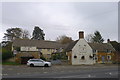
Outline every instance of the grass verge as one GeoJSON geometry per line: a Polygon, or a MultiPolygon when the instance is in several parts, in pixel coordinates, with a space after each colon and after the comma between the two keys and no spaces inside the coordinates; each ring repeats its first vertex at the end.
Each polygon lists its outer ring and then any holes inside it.
{"type": "Polygon", "coordinates": [[[2,65],[22,65],[20,63],[12,62],[5,61],[7,62],[2,62],[2,65]]]}

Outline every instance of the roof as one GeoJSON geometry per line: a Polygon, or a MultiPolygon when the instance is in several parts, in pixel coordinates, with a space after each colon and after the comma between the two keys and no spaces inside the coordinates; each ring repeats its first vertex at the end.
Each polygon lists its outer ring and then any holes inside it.
{"type": "Polygon", "coordinates": [[[68,45],[65,49],[66,52],[73,50],[72,49],[78,41],[77,39],[76,41],[74,41],[68,44],[68,45]]]}
{"type": "Polygon", "coordinates": [[[120,43],[119,43],[116,41],[110,41],[110,43],[114,48],[115,50],[120,52],[120,43]]]}
{"type": "Polygon", "coordinates": [[[115,50],[111,44],[109,43],[88,43],[91,47],[92,49],[100,51],[107,51],[108,50],[115,51],[115,50]]]}
{"type": "Polygon", "coordinates": [[[55,41],[49,41],[41,40],[37,40],[23,39],[17,39],[13,41],[13,46],[19,47],[23,46],[27,46],[41,48],[52,48],[56,49],[63,48],[66,46],[62,44],[55,41]]]}
{"type": "MultiPolygon", "coordinates": [[[[105,51],[106,52],[108,50],[115,51],[115,50],[111,44],[109,43],[88,43],[93,50],[101,51],[105,51]]],[[[71,42],[67,47],[65,50],[67,52],[72,50],[72,49],[78,41],[78,40],[71,42]]]]}

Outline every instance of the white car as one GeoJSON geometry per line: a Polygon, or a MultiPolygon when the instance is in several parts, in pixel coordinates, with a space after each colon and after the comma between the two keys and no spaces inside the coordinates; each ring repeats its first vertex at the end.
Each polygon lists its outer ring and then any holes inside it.
{"type": "Polygon", "coordinates": [[[41,59],[29,59],[27,63],[28,66],[32,67],[37,66],[41,66],[50,67],[51,66],[51,62],[47,62],[41,59]]]}

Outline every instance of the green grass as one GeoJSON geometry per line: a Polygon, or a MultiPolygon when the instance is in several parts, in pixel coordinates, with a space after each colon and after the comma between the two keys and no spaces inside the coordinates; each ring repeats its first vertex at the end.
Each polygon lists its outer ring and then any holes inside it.
{"type": "Polygon", "coordinates": [[[22,65],[20,63],[12,62],[2,62],[2,65],[22,65]]]}

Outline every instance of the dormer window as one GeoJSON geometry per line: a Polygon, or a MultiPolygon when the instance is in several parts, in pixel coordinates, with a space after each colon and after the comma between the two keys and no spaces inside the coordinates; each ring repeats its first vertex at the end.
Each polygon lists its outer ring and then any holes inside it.
{"type": "Polygon", "coordinates": [[[107,53],[111,53],[112,51],[108,49],[107,48],[107,53]]]}

